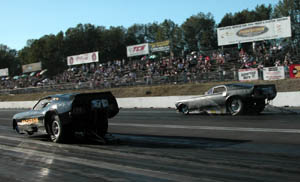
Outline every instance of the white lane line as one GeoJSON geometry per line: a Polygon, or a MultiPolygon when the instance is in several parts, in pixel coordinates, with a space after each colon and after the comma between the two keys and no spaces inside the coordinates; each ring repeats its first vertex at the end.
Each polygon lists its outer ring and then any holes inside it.
{"type": "Polygon", "coordinates": [[[12,120],[12,116],[11,118],[0,118],[0,120],[12,120]]]}
{"type": "Polygon", "coordinates": [[[19,112],[28,111],[31,109],[0,109],[0,112],[8,112],[10,111],[15,112],[19,112]]]}
{"type": "MultiPolygon", "coordinates": [[[[125,172],[138,175],[142,175],[147,176],[152,178],[156,178],[174,181],[199,181],[199,178],[197,178],[176,174],[170,174],[166,172],[157,171],[129,166],[119,164],[115,164],[107,162],[102,161],[98,161],[74,157],[57,155],[49,152],[44,152],[28,149],[26,149],[18,147],[14,147],[0,144],[0,150],[9,151],[26,154],[26,155],[42,157],[42,158],[47,159],[55,158],[55,160],[59,160],[65,162],[67,162],[79,165],[83,165],[91,167],[96,167],[96,168],[112,170],[116,171],[125,172]]],[[[32,160],[35,160],[35,157],[31,157],[32,160]]],[[[39,162],[43,162],[40,159],[39,162]]]]}
{"type": "Polygon", "coordinates": [[[228,127],[208,126],[196,126],[176,125],[172,125],[152,124],[146,124],[126,123],[109,123],[109,125],[116,126],[122,126],[135,127],[154,128],[160,128],[179,129],[184,129],[203,130],[211,130],[228,131],[232,131],[251,132],[257,132],[276,133],[300,133],[300,129],[286,129],[266,128],[253,128],[233,127],[228,127]]]}

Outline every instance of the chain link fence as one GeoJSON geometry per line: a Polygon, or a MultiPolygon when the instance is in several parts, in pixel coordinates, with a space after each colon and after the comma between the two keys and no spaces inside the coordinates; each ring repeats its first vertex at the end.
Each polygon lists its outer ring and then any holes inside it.
{"type": "Polygon", "coordinates": [[[163,76],[143,76],[133,79],[119,80],[117,81],[113,79],[106,79],[102,82],[95,82],[91,81],[75,83],[60,84],[48,85],[34,87],[22,88],[8,89],[4,89],[0,90],[0,94],[24,94],[42,92],[67,91],[65,90],[79,90],[104,89],[115,88],[137,86],[158,85],[175,84],[198,83],[212,82],[225,81],[229,81],[238,80],[238,75],[236,71],[213,71],[215,72],[193,73],[189,73],[183,72],[179,75],[163,76]]]}

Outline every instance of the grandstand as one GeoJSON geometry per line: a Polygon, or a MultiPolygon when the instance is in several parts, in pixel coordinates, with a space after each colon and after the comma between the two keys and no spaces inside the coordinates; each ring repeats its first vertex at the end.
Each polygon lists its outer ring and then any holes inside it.
{"type": "Polygon", "coordinates": [[[237,73],[238,69],[245,68],[257,68],[261,69],[265,66],[277,66],[282,65],[287,67],[291,64],[300,64],[300,59],[299,50],[292,50],[282,47],[266,47],[258,46],[256,50],[249,49],[246,51],[242,49],[232,48],[216,50],[212,50],[203,52],[193,52],[185,56],[175,58],[158,56],[154,59],[147,58],[142,60],[138,59],[129,61],[113,61],[103,64],[98,64],[92,67],[85,67],[79,66],[70,68],[62,73],[51,78],[48,78],[44,75],[37,75],[16,79],[1,79],[1,93],[15,94],[39,92],[44,91],[69,90],[86,89],[101,89],[147,85],[177,84],[210,82],[219,81],[234,81],[238,80],[237,73]]]}

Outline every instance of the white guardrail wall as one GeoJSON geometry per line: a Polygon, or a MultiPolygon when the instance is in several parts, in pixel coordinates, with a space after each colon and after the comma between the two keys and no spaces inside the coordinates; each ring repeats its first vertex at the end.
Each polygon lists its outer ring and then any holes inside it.
{"type": "MultiPolygon", "coordinates": [[[[120,108],[175,108],[175,102],[179,100],[186,99],[194,97],[198,97],[194,95],[192,96],[178,96],[156,97],[143,97],[121,98],[117,98],[118,104],[120,108]]],[[[276,98],[272,101],[270,103],[271,105],[279,107],[287,106],[292,107],[300,107],[300,92],[278,92],[276,98]]],[[[0,109],[27,109],[31,108],[35,105],[36,101],[20,101],[18,102],[0,102],[0,109]]]]}

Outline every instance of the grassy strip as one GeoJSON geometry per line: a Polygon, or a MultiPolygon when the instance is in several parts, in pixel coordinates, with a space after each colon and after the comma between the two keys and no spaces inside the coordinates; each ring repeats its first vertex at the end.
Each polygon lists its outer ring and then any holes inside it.
{"type": "MultiPolygon", "coordinates": [[[[201,95],[210,88],[217,85],[224,84],[233,83],[237,83],[239,82],[229,82],[221,82],[199,83],[180,84],[180,85],[173,84],[154,86],[145,86],[127,87],[106,89],[86,90],[73,90],[69,91],[47,92],[43,92],[31,94],[20,94],[0,95],[0,101],[26,101],[37,100],[42,97],[49,95],[64,93],[73,92],[96,92],[111,91],[117,98],[132,97],[140,97],[161,96],[165,96],[188,95],[201,95]]],[[[260,81],[248,82],[246,83],[263,84],[275,84],[278,92],[300,91],[300,79],[284,79],[286,80],[266,81],[260,81]]]]}

